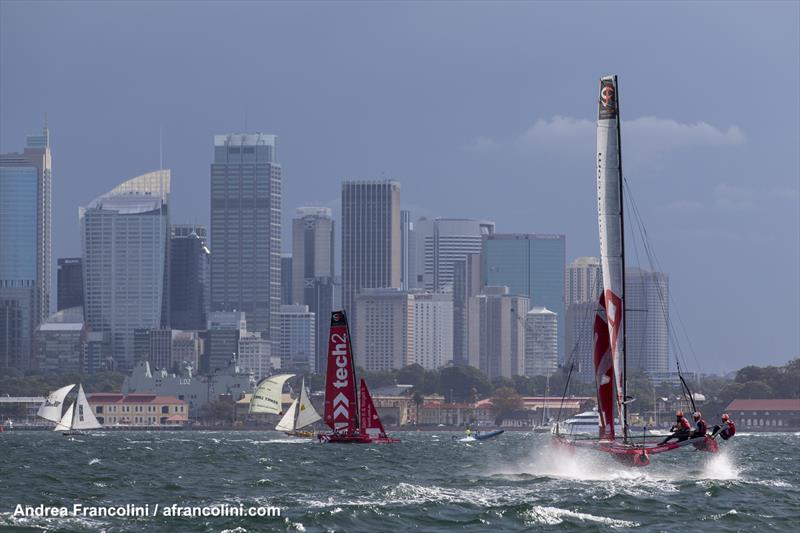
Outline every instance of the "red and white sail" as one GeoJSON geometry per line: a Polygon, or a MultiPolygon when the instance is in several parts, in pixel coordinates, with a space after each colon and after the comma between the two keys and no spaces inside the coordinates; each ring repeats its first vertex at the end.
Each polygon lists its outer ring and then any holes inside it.
{"type": "Polygon", "coordinates": [[[363,378],[360,381],[360,393],[361,397],[360,408],[360,415],[361,431],[362,435],[366,435],[372,439],[386,439],[387,435],[377,412],[366,384],[363,378]]]}
{"type": "Polygon", "coordinates": [[[610,346],[609,330],[606,317],[605,304],[605,298],[601,294],[594,321],[593,330],[594,370],[597,389],[597,395],[599,418],[599,439],[613,440],[615,436],[614,425],[614,367],[610,346]]]}
{"type": "Polygon", "coordinates": [[[597,173],[599,234],[606,314],[611,348],[611,354],[616,384],[617,401],[620,408],[621,418],[624,418],[624,388],[623,384],[624,338],[623,308],[624,302],[624,241],[622,213],[622,181],[620,147],[620,129],[617,84],[616,75],[600,78],[599,107],[597,126],[597,173]]]}
{"type": "Polygon", "coordinates": [[[334,431],[348,435],[355,433],[358,427],[358,407],[353,356],[347,319],[344,311],[334,311],[331,317],[331,325],[329,335],[329,346],[327,363],[325,401],[324,410],[324,421],[334,431]]]}

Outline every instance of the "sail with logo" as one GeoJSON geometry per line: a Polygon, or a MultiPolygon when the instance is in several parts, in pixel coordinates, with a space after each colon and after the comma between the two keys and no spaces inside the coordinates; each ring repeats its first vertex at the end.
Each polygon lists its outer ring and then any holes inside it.
{"type": "Polygon", "coordinates": [[[282,400],[282,389],[287,380],[295,376],[294,374],[277,374],[263,379],[257,384],[256,389],[252,396],[249,408],[249,413],[270,414],[283,415],[282,400]]]}
{"type": "Polygon", "coordinates": [[[310,438],[316,434],[312,431],[302,431],[302,429],[307,427],[322,419],[314,408],[310,400],[308,392],[303,379],[299,396],[292,404],[275,427],[276,431],[282,431],[291,436],[310,438]]]}
{"type": "Polygon", "coordinates": [[[53,431],[62,431],[64,435],[80,434],[86,430],[99,429],[103,426],[95,418],[81,384],[78,385],[78,392],[76,400],[72,403],[62,415],[61,411],[67,396],[76,385],[72,384],[61,388],[51,393],[39,409],[37,416],[56,423],[53,431]]]}
{"type": "Polygon", "coordinates": [[[356,378],[352,347],[346,314],[343,310],[332,312],[329,336],[324,413],[324,422],[333,431],[318,434],[318,438],[321,442],[340,443],[391,443],[400,441],[386,435],[365,383],[361,381],[362,394],[361,401],[368,403],[368,407],[359,411],[359,402],[356,386],[356,378]],[[369,420],[363,418],[369,411],[369,420]]]}

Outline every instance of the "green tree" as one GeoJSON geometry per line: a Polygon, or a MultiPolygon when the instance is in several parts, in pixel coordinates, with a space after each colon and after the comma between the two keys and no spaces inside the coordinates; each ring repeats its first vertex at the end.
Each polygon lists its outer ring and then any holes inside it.
{"type": "Polygon", "coordinates": [[[523,399],[512,387],[500,387],[493,392],[491,400],[491,404],[497,413],[498,423],[502,422],[502,419],[523,407],[523,399]]]}
{"type": "Polygon", "coordinates": [[[412,401],[415,406],[415,423],[419,425],[419,410],[420,406],[424,404],[424,397],[420,391],[415,391],[412,397],[412,401]]]}
{"type": "Polygon", "coordinates": [[[491,384],[486,376],[479,369],[469,366],[454,366],[441,369],[439,383],[439,392],[449,399],[452,390],[452,397],[455,402],[471,402],[475,400],[475,396],[484,397],[491,391],[491,384]]]}

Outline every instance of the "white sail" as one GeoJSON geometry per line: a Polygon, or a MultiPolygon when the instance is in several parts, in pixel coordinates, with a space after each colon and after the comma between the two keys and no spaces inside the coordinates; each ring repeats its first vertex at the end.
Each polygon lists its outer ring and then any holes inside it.
{"type": "Polygon", "coordinates": [[[620,411],[624,415],[624,384],[623,367],[625,355],[624,346],[624,245],[621,154],[620,145],[620,123],[617,87],[616,75],[600,78],[599,108],[597,126],[597,162],[598,218],[603,281],[607,318],[616,385],[617,401],[620,411]]]}
{"type": "Polygon", "coordinates": [[[71,404],[60,420],[55,426],[54,431],[68,431],[72,429],[72,423],[74,408],[74,404],[71,404]]]}
{"type": "Polygon", "coordinates": [[[75,386],[75,384],[71,384],[50,393],[48,397],[40,407],[37,413],[38,416],[52,422],[59,422],[62,418],[62,409],[65,398],[68,394],[75,386]]]}
{"type": "Polygon", "coordinates": [[[262,380],[258,385],[251,399],[249,413],[257,413],[282,414],[282,389],[285,382],[295,376],[292,374],[280,374],[268,377],[262,380]]]}
{"type": "Polygon", "coordinates": [[[96,429],[103,427],[98,422],[92,411],[81,384],[80,386],[79,384],[78,395],[75,405],[75,411],[71,429],[79,430],[96,429]]]}
{"type": "Polygon", "coordinates": [[[308,392],[303,381],[298,402],[298,410],[295,429],[300,429],[321,420],[321,416],[315,410],[310,400],[308,392]]]}
{"type": "Polygon", "coordinates": [[[298,404],[296,399],[275,427],[275,430],[278,431],[290,432],[295,430],[294,424],[295,420],[296,409],[298,404]]]}

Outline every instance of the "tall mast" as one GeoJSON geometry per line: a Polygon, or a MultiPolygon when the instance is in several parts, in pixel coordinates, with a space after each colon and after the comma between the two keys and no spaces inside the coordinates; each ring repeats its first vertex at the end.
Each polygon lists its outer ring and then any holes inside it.
{"type": "Polygon", "coordinates": [[[628,401],[627,388],[627,323],[625,295],[625,274],[626,269],[625,262],[625,235],[624,212],[624,185],[622,168],[621,145],[621,128],[618,81],[617,76],[614,74],[614,85],[616,89],[617,111],[616,115],[617,129],[617,154],[619,170],[619,192],[620,204],[619,208],[621,231],[620,229],[622,267],[621,271],[622,277],[622,284],[621,288],[623,335],[622,344],[623,348],[622,355],[622,362],[623,366],[622,373],[623,388],[622,419],[623,442],[628,442],[628,412],[627,405],[628,401]]]}

